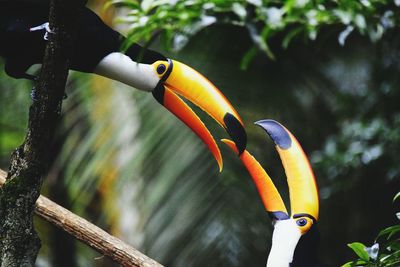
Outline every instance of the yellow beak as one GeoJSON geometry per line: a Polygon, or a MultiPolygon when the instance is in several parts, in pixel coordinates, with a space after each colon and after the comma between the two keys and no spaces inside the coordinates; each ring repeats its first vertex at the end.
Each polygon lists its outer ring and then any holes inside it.
{"type": "Polygon", "coordinates": [[[255,123],[263,128],[275,143],[286,173],[289,190],[291,209],[291,214],[293,218],[297,217],[304,214],[311,215],[313,219],[318,220],[319,210],[319,199],[317,187],[313,171],[307,158],[302,148],[296,138],[283,126],[277,122],[272,120],[262,120],[255,123]]]}
{"type": "Polygon", "coordinates": [[[214,85],[198,72],[186,65],[177,61],[158,61],[153,64],[161,80],[153,92],[154,97],[163,105],[193,130],[203,141],[208,147],[216,159],[222,170],[222,161],[219,149],[214,139],[204,124],[188,105],[179,98],[176,94],[180,95],[188,100],[202,109],[208,114],[224,128],[235,142],[241,154],[246,149],[247,137],[243,123],[241,119],[236,111],[225,97],[214,85]]]}
{"type": "MultiPolygon", "coordinates": [[[[272,120],[262,120],[255,123],[263,128],[274,142],[283,164],[286,174],[288,183],[291,209],[291,218],[307,217],[313,220],[318,220],[319,206],[319,197],[314,175],[308,160],[296,138],[283,126],[277,122],[272,120]]],[[[286,208],[278,191],[269,176],[255,158],[246,150],[239,156],[239,157],[247,168],[255,183],[266,209],[270,214],[272,218],[279,220],[284,220],[289,218],[286,208]]],[[[237,153],[238,153],[233,142],[229,140],[221,140],[226,144],[237,153]]]]}

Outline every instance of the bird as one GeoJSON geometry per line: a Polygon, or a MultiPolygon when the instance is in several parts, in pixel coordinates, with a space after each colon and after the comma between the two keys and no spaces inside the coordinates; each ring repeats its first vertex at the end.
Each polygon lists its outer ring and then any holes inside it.
{"type": "MultiPolygon", "coordinates": [[[[70,60],[70,69],[81,72],[97,74],[123,83],[140,90],[152,93],[156,100],[190,128],[206,145],[216,160],[221,172],[223,163],[220,150],[213,137],[202,121],[187,103],[183,101],[181,97],[185,98],[204,111],[226,130],[239,149],[240,153],[244,151],[247,143],[247,137],[243,122],[238,113],[227,99],[208,79],[192,68],[178,61],[166,57],[160,53],[143,47],[137,43],[133,43],[124,51],[120,50],[126,40],[124,36],[105,24],[98,15],[85,6],[82,14],[77,18],[79,27],[76,32],[76,39],[70,60]]],[[[5,0],[0,2],[0,56],[4,58],[4,71],[9,76],[18,79],[28,79],[34,81],[38,78],[26,71],[33,65],[42,63],[47,40],[53,34],[48,22],[49,7],[48,3],[5,0]]]]}
{"type": "Polygon", "coordinates": [[[255,122],[255,124],[261,127],[273,141],[280,157],[287,177],[291,210],[289,214],[280,194],[269,175],[253,155],[246,150],[240,154],[234,142],[228,139],[221,140],[236,153],[247,169],[255,184],[265,208],[268,213],[273,225],[272,243],[266,266],[269,267],[316,267],[325,266],[320,263],[317,256],[317,250],[319,242],[318,222],[319,210],[319,197],[318,190],[314,174],[308,159],[299,143],[290,131],[281,124],[274,120],[266,119],[255,122]]]}

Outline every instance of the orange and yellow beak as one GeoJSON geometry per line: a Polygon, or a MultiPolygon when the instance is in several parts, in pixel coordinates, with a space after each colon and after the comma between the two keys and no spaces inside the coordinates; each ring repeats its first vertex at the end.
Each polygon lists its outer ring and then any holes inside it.
{"type": "Polygon", "coordinates": [[[155,69],[161,80],[153,92],[153,96],[164,106],[196,133],[202,141],[206,144],[218,163],[221,172],[222,169],[222,159],[220,151],[214,139],[199,117],[193,111],[178,95],[182,96],[205,111],[226,130],[235,143],[241,153],[246,149],[247,137],[243,123],[241,119],[236,111],[225,97],[214,85],[198,72],[184,64],[177,61],[168,60],[168,62],[160,61],[153,63],[155,69]]]}
{"type": "Polygon", "coordinates": [[[318,220],[319,210],[319,199],[317,187],[313,171],[311,167],[308,159],[298,141],[286,128],[276,121],[270,120],[262,120],[255,123],[265,130],[275,144],[283,165],[287,178],[289,190],[292,217],[295,218],[305,214],[310,215],[313,219],[318,220]]]}
{"type": "MultiPolygon", "coordinates": [[[[312,169],[308,160],[296,138],[283,126],[277,122],[272,120],[262,120],[255,123],[266,131],[268,135],[274,142],[283,164],[287,178],[289,190],[291,211],[290,216],[287,212],[286,208],[279,193],[271,179],[255,158],[246,150],[239,156],[251,175],[257,187],[266,209],[275,220],[285,220],[291,218],[296,220],[300,219],[314,221],[318,220],[319,202],[317,187],[312,169]]],[[[222,140],[237,153],[234,143],[229,140],[222,140]]],[[[300,226],[301,233],[305,233],[309,228],[302,229],[300,226]]]]}
{"type": "MultiPolygon", "coordinates": [[[[256,186],[265,208],[273,219],[281,220],[289,218],[288,212],[282,199],[279,193],[272,180],[257,160],[246,150],[245,150],[239,157],[249,172],[256,186]]],[[[235,145],[231,140],[225,139],[220,140],[227,145],[238,155],[238,151],[235,145]]]]}

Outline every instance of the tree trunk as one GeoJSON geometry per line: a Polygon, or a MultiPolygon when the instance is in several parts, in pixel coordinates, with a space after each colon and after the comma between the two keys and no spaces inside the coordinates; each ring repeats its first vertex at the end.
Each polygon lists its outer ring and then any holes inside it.
{"type": "MultiPolygon", "coordinates": [[[[36,86],[36,98],[30,108],[28,129],[24,143],[15,150],[11,158],[10,166],[6,184],[1,188],[0,195],[0,267],[27,266],[33,266],[40,248],[40,240],[33,226],[33,218],[35,203],[39,195],[48,161],[49,151],[60,112],[68,71],[68,56],[72,48],[74,37],[73,33],[76,26],[76,18],[83,6],[83,0],[51,0],[49,14],[50,27],[55,33],[50,35],[50,39],[47,45],[39,80],[36,86]]],[[[22,3],[20,8],[24,8],[22,3]]]]}

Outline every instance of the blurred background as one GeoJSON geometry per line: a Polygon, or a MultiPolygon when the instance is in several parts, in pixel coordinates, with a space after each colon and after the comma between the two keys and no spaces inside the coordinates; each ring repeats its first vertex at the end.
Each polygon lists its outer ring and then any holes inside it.
{"type": "MultiPolygon", "coordinates": [[[[259,43],[251,24],[223,23],[218,22],[205,23],[199,28],[193,27],[190,35],[174,36],[171,48],[164,45],[162,38],[154,38],[148,44],[171,58],[184,62],[204,74],[224,93],[241,115],[247,127],[249,149],[270,174],[283,196],[287,200],[287,187],[282,166],[274,147],[261,129],[253,125],[254,121],[269,118],[280,121],[297,137],[310,159],[319,185],[321,204],[319,227],[321,235],[320,259],[331,266],[338,266],[355,257],[346,245],[357,240],[371,246],[380,230],[398,222],[393,197],[400,189],[400,87],[400,37],[398,29],[392,28],[374,40],[359,30],[346,35],[344,26],[323,26],[313,35],[286,40],[294,27],[282,28],[268,37],[268,46],[259,43]]],[[[272,226],[249,175],[235,155],[219,142],[224,161],[224,170],[220,174],[212,155],[195,135],[154,100],[151,95],[94,75],[71,72],[67,90],[68,97],[63,104],[62,120],[58,128],[56,144],[51,149],[53,158],[42,194],[115,235],[167,266],[265,266],[270,244],[272,226]]],[[[0,71],[0,168],[7,170],[11,151],[22,143],[25,136],[32,83],[10,79],[0,71]]],[[[43,244],[37,266],[115,266],[111,261],[38,218],[36,222],[43,244]]],[[[89,5],[110,25],[126,11],[112,8],[103,10],[104,1],[90,1],[89,5]]],[[[196,109],[217,140],[227,137],[226,133],[203,113],[196,109]]],[[[246,22],[253,16],[248,8],[259,1],[248,1],[246,22]]],[[[123,32],[130,30],[129,24],[120,23],[115,26],[123,32]]],[[[232,10],[226,17],[237,15],[238,10],[232,10]]]]}

